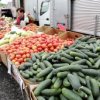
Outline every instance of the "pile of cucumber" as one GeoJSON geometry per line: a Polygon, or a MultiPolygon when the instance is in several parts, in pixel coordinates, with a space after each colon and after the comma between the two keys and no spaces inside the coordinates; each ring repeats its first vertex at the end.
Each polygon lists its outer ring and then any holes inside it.
{"type": "Polygon", "coordinates": [[[65,48],[55,53],[45,53],[43,52],[35,54],[32,54],[32,59],[27,59],[27,62],[20,66],[19,70],[21,74],[24,78],[29,80],[34,83],[39,81],[39,85],[38,86],[33,92],[37,98],[37,100],[100,100],[100,40],[95,38],[91,38],[90,36],[85,36],[87,37],[82,37],[77,40],[76,41],[73,45],[69,47],[65,47],[65,48]]]}

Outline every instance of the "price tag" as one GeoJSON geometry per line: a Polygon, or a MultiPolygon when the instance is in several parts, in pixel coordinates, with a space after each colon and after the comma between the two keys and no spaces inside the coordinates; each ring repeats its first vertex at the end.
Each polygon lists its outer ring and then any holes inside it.
{"type": "Polygon", "coordinates": [[[66,31],[66,29],[64,25],[60,24],[57,25],[60,30],[65,31],[66,31]]]}

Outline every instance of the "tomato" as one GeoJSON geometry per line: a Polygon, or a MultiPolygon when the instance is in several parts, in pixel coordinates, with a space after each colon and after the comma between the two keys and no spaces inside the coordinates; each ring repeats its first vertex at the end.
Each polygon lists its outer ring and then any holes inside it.
{"type": "Polygon", "coordinates": [[[19,58],[18,61],[20,63],[21,63],[25,60],[23,58],[19,58]]]}
{"type": "Polygon", "coordinates": [[[28,54],[27,52],[26,57],[29,58],[30,56],[29,52],[28,54]]]}
{"type": "Polygon", "coordinates": [[[21,55],[17,54],[19,55],[16,55],[16,58],[19,58],[17,59],[21,58],[21,55]]]}
{"type": "Polygon", "coordinates": [[[49,42],[48,47],[52,47],[52,45],[54,44],[50,43],[49,42]]]}
{"type": "Polygon", "coordinates": [[[41,44],[41,47],[44,48],[46,47],[46,44],[41,44]]]}

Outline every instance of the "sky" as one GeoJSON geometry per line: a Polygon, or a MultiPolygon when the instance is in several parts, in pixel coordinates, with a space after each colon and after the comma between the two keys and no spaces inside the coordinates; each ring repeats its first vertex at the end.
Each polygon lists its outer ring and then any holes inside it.
{"type": "Polygon", "coordinates": [[[11,0],[1,0],[0,2],[6,4],[9,2],[13,1],[11,0]]]}

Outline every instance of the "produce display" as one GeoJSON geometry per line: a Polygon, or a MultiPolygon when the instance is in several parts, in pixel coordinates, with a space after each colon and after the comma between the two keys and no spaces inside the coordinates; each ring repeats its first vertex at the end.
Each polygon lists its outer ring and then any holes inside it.
{"type": "Polygon", "coordinates": [[[0,20],[0,52],[5,52],[14,65],[15,64],[20,74],[22,79],[29,84],[33,85],[33,86],[37,85],[37,87],[32,90],[32,95],[35,95],[35,100],[100,100],[100,39],[96,38],[97,37],[85,36],[79,38],[75,41],[78,35],[76,36],[72,34],[70,36],[69,32],[62,32],[61,34],[55,33],[57,30],[55,31],[50,28],[47,30],[47,34],[41,33],[40,34],[37,30],[39,27],[34,24],[30,24],[21,29],[16,30],[15,28],[11,28],[13,22],[11,18],[1,17],[0,20]],[[47,35],[51,33],[49,32],[53,32],[53,34],[51,35],[47,35]]]}
{"type": "Polygon", "coordinates": [[[63,48],[63,49],[55,53],[44,53],[44,52],[32,54],[32,58],[26,60],[26,63],[22,64],[19,68],[19,70],[22,76],[32,82],[35,83],[39,84],[38,86],[33,92],[38,100],[99,100],[100,98],[100,40],[95,38],[92,38],[88,36],[87,37],[83,37],[78,39],[72,46],[63,48]]]}
{"type": "Polygon", "coordinates": [[[16,40],[17,38],[21,37],[30,36],[34,34],[32,32],[28,32],[21,30],[20,31],[16,32],[18,31],[13,31],[6,33],[2,39],[0,41],[0,46],[5,46],[3,45],[9,44],[16,40]]]}
{"type": "Polygon", "coordinates": [[[33,32],[37,31],[38,26],[34,24],[30,24],[26,26],[22,29],[24,30],[27,31],[32,31],[33,32]]]}
{"type": "Polygon", "coordinates": [[[7,33],[12,30],[9,28],[5,28],[4,30],[0,30],[0,39],[2,39],[5,35],[7,33]]]}
{"type": "Polygon", "coordinates": [[[47,52],[55,52],[64,47],[65,44],[67,44],[67,41],[59,39],[60,38],[54,35],[40,34],[35,35],[33,36],[20,38],[15,41],[11,44],[5,47],[4,48],[4,49],[7,53],[8,54],[10,59],[16,64],[18,65],[26,61],[26,58],[30,58],[31,57],[31,53],[35,53],[44,51],[47,52]]]}
{"type": "Polygon", "coordinates": [[[0,18],[0,30],[3,29],[7,28],[12,26],[13,22],[12,18],[8,17],[3,17],[5,16],[1,17],[0,18]]]}

